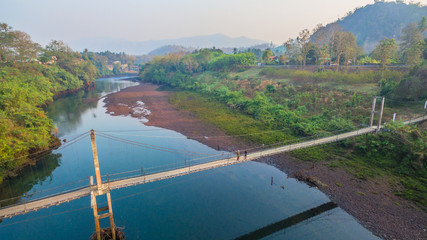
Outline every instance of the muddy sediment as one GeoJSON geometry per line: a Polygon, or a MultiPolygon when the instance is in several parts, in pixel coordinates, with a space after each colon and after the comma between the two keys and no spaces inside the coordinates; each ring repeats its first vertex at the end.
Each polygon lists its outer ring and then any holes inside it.
{"type": "Polygon", "coordinates": [[[147,83],[127,88],[107,96],[104,101],[106,104],[107,112],[114,116],[130,116],[141,119],[144,124],[148,126],[154,126],[172,130],[180,133],[190,138],[198,141],[213,148],[223,150],[230,151],[247,148],[248,144],[243,143],[237,139],[229,137],[225,138],[209,137],[210,136],[226,136],[225,132],[213,125],[201,121],[192,112],[177,109],[170,104],[168,97],[171,92],[165,91],[155,91],[159,86],[147,83]]]}
{"type": "MultiPolygon", "coordinates": [[[[340,168],[331,168],[328,161],[317,163],[308,162],[293,158],[285,154],[280,154],[264,158],[257,160],[274,166],[285,172],[290,176],[306,182],[311,186],[318,188],[326,194],[343,209],[353,216],[365,227],[371,231],[377,236],[384,239],[427,239],[427,213],[419,208],[414,204],[393,194],[394,185],[392,187],[387,179],[379,177],[368,180],[362,180],[357,178],[352,174],[340,168]]],[[[209,136],[225,136],[224,132],[215,126],[201,121],[193,113],[177,109],[170,104],[168,98],[170,91],[156,91],[157,85],[144,83],[140,85],[127,88],[107,96],[105,100],[107,112],[113,115],[119,115],[130,116],[141,119],[145,125],[161,127],[179,132],[188,137],[201,142],[213,148],[230,151],[247,148],[251,146],[236,138],[229,137],[225,138],[209,138],[209,136]]]]}

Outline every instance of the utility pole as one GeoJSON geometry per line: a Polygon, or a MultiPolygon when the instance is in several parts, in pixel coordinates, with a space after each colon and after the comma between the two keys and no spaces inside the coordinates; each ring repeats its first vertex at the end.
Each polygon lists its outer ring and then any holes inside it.
{"type": "Polygon", "coordinates": [[[385,99],[385,97],[381,96],[383,97],[378,96],[374,96],[373,99],[372,107],[371,112],[370,124],[371,128],[373,126],[374,118],[375,114],[379,114],[379,117],[377,131],[379,131],[381,127],[382,117],[384,109],[385,99]],[[379,112],[377,111],[376,110],[375,112],[376,104],[377,99],[381,99],[381,107],[379,112]]]}
{"type": "Polygon", "coordinates": [[[90,134],[91,138],[91,143],[93,155],[95,171],[96,179],[96,186],[91,186],[91,206],[93,210],[97,237],[98,240],[102,240],[100,235],[101,231],[99,221],[101,219],[109,217],[110,219],[110,225],[112,233],[113,240],[116,240],[115,226],[113,216],[111,198],[109,184],[102,184],[98,158],[96,143],[95,134],[94,130],[92,129],[90,134]],[[97,201],[95,197],[106,194],[108,206],[103,207],[99,208],[97,206],[97,201]],[[101,212],[108,211],[107,213],[99,214],[101,212]]]}

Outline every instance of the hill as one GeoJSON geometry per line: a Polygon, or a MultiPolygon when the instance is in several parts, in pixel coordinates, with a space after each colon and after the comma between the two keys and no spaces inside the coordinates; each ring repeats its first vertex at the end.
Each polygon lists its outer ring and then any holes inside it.
{"type": "Polygon", "coordinates": [[[161,47],[154,50],[148,53],[148,55],[161,56],[166,55],[172,53],[178,53],[182,52],[186,53],[191,52],[195,50],[194,48],[189,48],[177,45],[168,45],[161,47]]]}
{"type": "Polygon", "coordinates": [[[361,8],[357,8],[354,12],[349,12],[347,16],[333,23],[327,25],[326,29],[330,28],[337,24],[346,30],[351,32],[356,36],[357,42],[360,46],[362,46],[365,52],[369,52],[373,50],[378,41],[385,37],[390,38],[400,39],[402,29],[409,23],[419,21],[423,16],[427,16],[427,6],[422,6],[418,4],[407,4],[400,2],[376,2],[375,4],[371,4],[361,8]]]}
{"type": "Polygon", "coordinates": [[[258,44],[265,43],[265,41],[261,40],[252,39],[245,37],[232,38],[223,34],[216,34],[212,35],[198,36],[174,39],[153,40],[137,42],[125,40],[126,39],[104,38],[96,38],[82,39],[77,41],[71,42],[70,46],[75,50],[82,51],[86,48],[91,51],[100,52],[108,50],[114,52],[125,52],[129,54],[140,55],[149,53],[149,52],[166,45],[178,45],[189,48],[211,48],[215,46],[217,48],[237,48],[244,47],[246,48],[258,44]]]}

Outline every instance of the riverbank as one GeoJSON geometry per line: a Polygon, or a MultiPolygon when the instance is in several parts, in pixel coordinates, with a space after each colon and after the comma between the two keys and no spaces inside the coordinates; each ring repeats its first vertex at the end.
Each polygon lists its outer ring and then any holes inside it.
{"type": "MultiPolygon", "coordinates": [[[[340,168],[331,168],[329,159],[316,163],[298,160],[285,154],[258,160],[275,166],[291,176],[297,176],[301,179],[310,179],[325,193],[342,208],[352,215],[368,229],[378,236],[385,239],[425,239],[427,235],[427,214],[412,203],[394,195],[393,189],[388,180],[380,177],[367,180],[358,179],[352,174],[340,168]]],[[[138,86],[127,88],[119,92],[108,95],[105,101],[108,112],[113,115],[129,115],[133,117],[149,119],[146,125],[156,126],[174,130],[214,148],[218,147],[230,151],[237,149],[244,149],[253,144],[243,143],[241,139],[233,138],[211,138],[207,136],[224,136],[225,132],[214,125],[201,120],[193,112],[180,110],[170,104],[169,99],[171,92],[163,91],[156,91],[157,86],[150,84],[142,84],[138,86]],[[141,113],[138,109],[141,100],[151,113],[141,113]]]]}
{"type": "Polygon", "coordinates": [[[111,94],[106,97],[104,101],[106,104],[107,112],[114,116],[130,116],[141,119],[144,121],[149,120],[143,124],[150,126],[155,126],[176,131],[190,138],[198,141],[213,148],[222,150],[231,151],[238,149],[243,149],[250,146],[244,143],[235,138],[229,137],[218,137],[221,136],[226,136],[226,133],[212,124],[208,124],[198,119],[196,115],[188,111],[180,110],[172,106],[169,102],[169,96],[171,92],[167,91],[157,91],[158,86],[150,83],[145,83],[140,85],[124,89],[116,93],[111,94]],[[148,109],[149,112],[143,110],[143,108],[148,109]]]}

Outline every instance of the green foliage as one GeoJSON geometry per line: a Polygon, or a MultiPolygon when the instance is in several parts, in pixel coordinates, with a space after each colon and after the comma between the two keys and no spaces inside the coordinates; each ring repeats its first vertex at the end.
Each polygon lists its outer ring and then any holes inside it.
{"type": "Polygon", "coordinates": [[[269,129],[265,127],[262,123],[245,114],[240,113],[234,109],[228,108],[227,106],[215,99],[205,97],[196,92],[176,92],[169,99],[171,103],[175,106],[185,110],[189,110],[193,112],[201,119],[217,126],[230,135],[239,135],[248,134],[240,138],[246,141],[257,143],[271,144],[284,139],[288,139],[293,138],[285,131],[287,130],[268,132],[269,129]],[[267,131],[262,134],[259,133],[263,131],[267,131]]]}
{"type": "Polygon", "coordinates": [[[364,48],[364,50],[368,52],[375,48],[376,43],[385,37],[399,39],[402,33],[402,28],[409,23],[420,20],[424,16],[427,11],[427,6],[419,6],[415,4],[410,4],[390,2],[376,2],[378,3],[368,5],[364,7],[358,8],[345,17],[338,20],[334,23],[326,25],[326,29],[332,29],[337,24],[346,30],[352,32],[357,38],[357,43],[364,48]]]}
{"type": "Polygon", "coordinates": [[[122,72],[120,68],[120,63],[115,63],[113,66],[113,71],[111,72],[115,75],[118,75],[122,73],[122,72]]]}
{"type": "Polygon", "coordinates": [[[265,63],[269,62],[270,61],[270,57],[274,55],[273,54],[270,49],[265,49],[267,50],[264,50],[262,55],[262,59],[264,62],[265,63]]]}
{"type": "Polygon", "coordinates": [[[356,138],[355,145],[355,153],[357,157],[367,164],[376,168],[381,169],[400,177],[401,182],[405,188],[397,193],[408,199],[413,200],[427,207],[427,193],[426,189],[427,163],[427,130],[414,126],[406,126],[398,122],[391,124],[387,125],[386,130],[376,135],[372,134],[356,138]]]}
{"type": "Polygon", "coordinates": [[[396,41],[393,37],[393,39],[384,38],[379,42],[377,46],[372,53],[373,56],[380,61],[381,67],[383,69],[385,68],[386,64],[390,64],[393,58],[396,53],[397,48],[396,41]]]}
{"type": "Polygon", "coordinates": [[[381,63],[379,62],[381,61],[372,58],[368,56],[366,56],[362,57],[361,59],[359,59],[358,63],[362,65],[377,64],[381,63]]]}
{"type": "Polygon", "coordinates": [[[97,70],[90,60],[81,58],[80,54],[72,51],[63,41],[53,41],[47,45],[45,49],[40,48],[37,44],[32,42],[28,35],[19,31],[12,31],[12,28],[2,23],[0,27],[0,142],[0,181],[12,172],[26,164],[28,160],[25,156],[33,152],[49,148],[52,143],[52,134],[54,127],[51,120],[46,117],[41,107],[52,100],[53,96],[62,92],[79,89],[93,83],[98,74],[97,70]]]}
{"type": "Polygon", "coordinates": [[[381,87],[381,94],[385,96],[390,97],[394,99],[414,101],[418,101],[419,99],[423,99],[427,98],[427,59],[422,64],[413,68],[406,76],[399,80],[393,79],[382,79],[379,83],[381,87]]]}
{"type": "MultiPolygon", "coordinates": [[[[339,84],[359,86],[363,84],[376,89],[378,83],[384,92],[394,92],[403,76],[403,72],[387,70],[373,71],[337,72],[323,69],[315,72],[277,68],[252,69],[241,72],[230,72],[233,68],[220,67],[213,71],[212,63],[228,58],[220,52],[217,57],[207,51],[205,61],[201,61],[200,52],[185,56],[171,55],[157,59],[146,65],[141,75],[143,80],[166,85],[184,91],[175,93],[170,99],[171,103],[180,108],[194,112],[200,119],[218,126],[228,134],[234,135],[251,134],[242,138],[248,141],[257,143],[270,144],[281,142],[297,141],[301,138],[307,139],[335,134],[340,131],[349,131],[362,123],[366,124],[372,95],[366,95],[357,87],[352,90],[338,90],[334,87],[330,88],[328,84],[335,85],[339,84]]],[[[369,135],[334,145],[320,146],[293,151],[292,155],[301,159],[311,161],[326,161],[333,158],[335,165],[349,169],[357,178],[366,179],[385,173],[399,176],[413,176],[417,178],[425,173],[425,167],[421,167],[419,159],[414,161],[425,146],[418,141],[419,135],[414,135],[413,144],[402,145],[388,137],[384,139],[383,134],[392,134],[402,131],[399,127],[390,124],[388,132],[377,135],[369,135]],[[337,159],[335,153],[340,152],[351,151],[350,160],[337,159]],[[413,166],[419,166],[415,171],[413,166]]],[[[417,197],[421,188],[416,184],[407,184],[406,190],[414,190],[417,197]]]]}
{"type": "Polygon", "coordinates": [[[337,83],[339,82],[346,83],[376,83],[382,78],[397,80],[401,78],[403,74],[399,72],[395,71],[384,71],[382,74],[383,77],[377,72],[372,71],[354,72],[339,72],[330,70],[322,71],[311,72],[302,70],[294,70],[278,68],[263,68],[260,74],[267,77],[280,79],[287,78],[291,78],[297,80],[311,80],[315,82],[327,82],[329,81],[337,83]]]}
{"type": "Polygon", "coordinates": [[[238,70],[240,69],[249,67],[255,64],[255,55],[251,53],[238,53],[240,54],[228,55],[223,55],[219,57],[212,59],[209,64],[209,68],[212,70],[219,71],[225,71],[238,70]]]}

